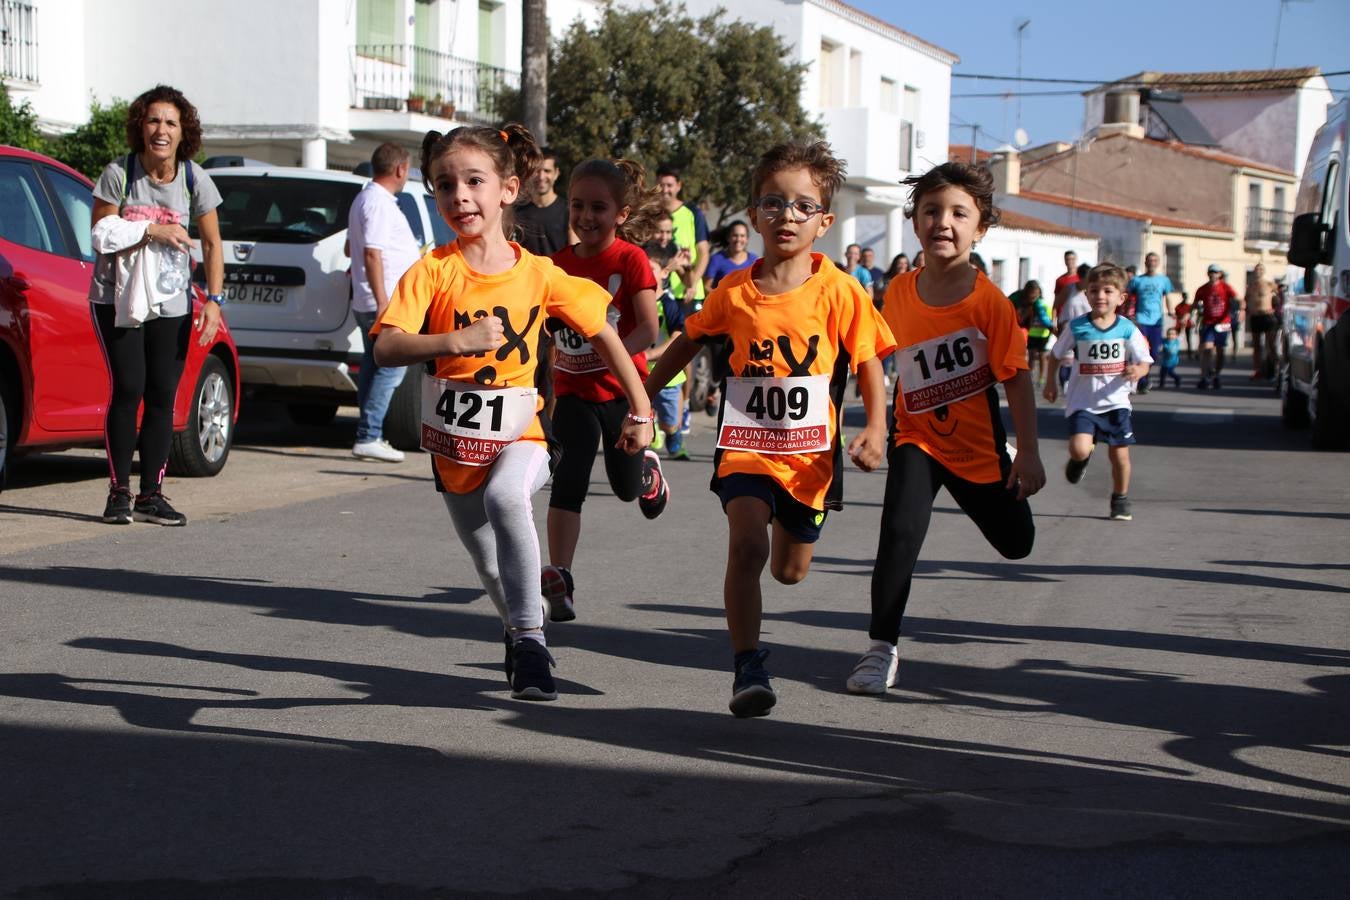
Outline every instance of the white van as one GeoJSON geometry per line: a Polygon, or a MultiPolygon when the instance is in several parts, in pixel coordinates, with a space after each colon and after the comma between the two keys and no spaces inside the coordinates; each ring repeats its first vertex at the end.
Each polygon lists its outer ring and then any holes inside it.
{"type": "MultiPolygon", "coordinates": [[[[225,264],[225,313],[238,346],[241,384],[248,395],[283,401],[298,424],[325,424],[333,419],[339,405],[355,404],[357,374],[362,353],[361,335],[350,308],[349,259],[345,251],[349,208],[368,178],[342,172],[271,166],[212,168],[210,175],[223,197],[218,211],[225,264]]],[[[418,240],[426,250],[447,243],[454,237],[416,175],[396,198],[418,240]]],[[[420,378],[407,378],[394,395],[384,429],[386,439],[401,449],[415,449],[419,443],[420,378]]]]}
{"type": "Polygon", "coordinates": [[[1288,254],[1290,292],[1282,313],[1283,337],[1279,382],[1284,423],[1292,427],[1311,426],[1313,446],[1326,450],[1350,445],[1350,188],[1350,166],[1347,161],[1350,121],[1350,97],[1330,106],[1328,119],[1315,136],[1299,189],[1288,254]]]}

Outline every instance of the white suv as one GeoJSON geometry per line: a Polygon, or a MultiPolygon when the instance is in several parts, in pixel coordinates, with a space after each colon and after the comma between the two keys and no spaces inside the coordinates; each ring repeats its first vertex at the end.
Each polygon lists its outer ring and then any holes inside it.
{"type": "MultiPolygon", "coordinates": [[[[350,204],[369,179],[341,172],[271,166],[212,168],[209,174],[223,197],[218,211],[225,263],[226,314],[238,348],[241,384],[249,395],[284,401],[294,419],[301,424],[330,423],[339,405],[354,403],[363,340],[350,308],[349,260],[345,248],[350,204]]],[[[397,199],[418,241],[427,249],[449,242],[454,237],[415,173],[397,199]]],[[[402,450],[418,447],[419,378],[407,378],[393,396],[384,430],[387,439],[402,450]]]]}

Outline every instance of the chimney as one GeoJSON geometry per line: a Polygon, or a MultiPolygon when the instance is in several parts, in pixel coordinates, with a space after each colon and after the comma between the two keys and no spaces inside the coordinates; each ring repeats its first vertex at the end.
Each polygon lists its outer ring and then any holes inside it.
{"type": "Polygon", "coordinates": [[[1140,139],[1144,137],[1145,131],[1140,122],[1140,95],[1136,89],[1109,91],[1103,96],[1104,106],[1103,123],[1095,130],[1098,138],[1113,134],[1121,134],[1140,139]]]}
{"type": "Polygon", "coordinates": [[[994,183],[995,193],[1000,196],[1015,195],[1020,192],[1020,153],[1012,146],[1006,144],[994,151],[989,162],[989,167],[994,183]]]}

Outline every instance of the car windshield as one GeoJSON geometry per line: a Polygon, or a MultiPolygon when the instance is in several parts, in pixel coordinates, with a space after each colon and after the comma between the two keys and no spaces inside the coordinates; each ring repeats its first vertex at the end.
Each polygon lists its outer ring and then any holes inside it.
{"type": "MultiPolygon", "coordinates": [[[[258,241],[300,244],[314,243],[346,229],[351,205],[362,185],[341,181],[279,177],[270,175],[248,176],[222,176],[213,179],[223,198],[217,210],[222,239],[232,241],[258,241]]],[[[197,237],[195,223],[190,232],[197,237]]]]}

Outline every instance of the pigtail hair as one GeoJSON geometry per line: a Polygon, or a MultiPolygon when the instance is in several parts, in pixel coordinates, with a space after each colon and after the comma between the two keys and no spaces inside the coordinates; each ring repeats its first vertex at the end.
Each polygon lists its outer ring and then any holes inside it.
{"type": "Polygon", "coordinates": [[[622,205],[629,207],[629,215],[625,222],[616,229],[618,235],[625,240],[641,246],[656,235],[658,217],[664,209],[662,194],[657,186],[648,187],[645,181],[645,170],[639,163],[625,159],[616,159],[613,164],[626,176],[626,186],[622,205]]]}
{"type": "Polygon", "coordinates": [[[540,146],[530,131],[522,123],[508,123],[502,127],[500,133],[512,157],[514,173],[520,180],[523,189],[525,185],[543,163],[543,156],[540,146]]]}
{"type": "Polygon", "coordinates": [[[420,168],[424,188],[434,196],[434,191],[431,181],[431,164],[439,154],[437,145],[448,137],[435,130],[430,130],[424,136],[421,143],[420,168]]]}

